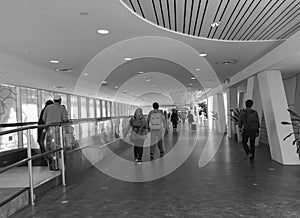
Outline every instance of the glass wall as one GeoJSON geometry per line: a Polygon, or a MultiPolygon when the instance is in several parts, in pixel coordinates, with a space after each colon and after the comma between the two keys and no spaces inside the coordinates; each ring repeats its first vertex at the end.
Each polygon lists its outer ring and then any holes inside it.
{"type": "MultiPolygon", "coordinates": [[[[128,115],[129,105],[98,99],[90,98],[62,93],[60,93],[44,90],[25,87],[20,87],[9,85],[0,84],[0,124],[28,122],[37,122],[39,117],[40,111],[44,107],[47,100],[53,100],[54,94],[59,94],[62,98],[62,105],[65,105],[68,112],[68,117],[72,119],[103,117],[107,117],[124,116],[128,115]]],[[[15,149],[27,147],[28,136],[32,143],[32,148],[38,148],[37,139],[37,129],[30,130],[30,136],[24,130],[24,133],[16,133],[0,136],[0,152],[15,149]]],[[[92,135],[97,130],[86,125],[74,124],[73,128],[75,139],[87,137],[89,135],[82,135],[83,132],[87,133],[86,128],[89,128],[92,135]]],[[[111,121],[109,121],[103,125],[110,130],[113,126],[111,121]]],[[[0,127],[0,131],[3,131],[17,128],[13,127],[8,128],[0,127]]],[[[116,130],[118,130],[119,125],[116,125],[116,130]]],[[[106,135],[108,138],[113,136],[106,135]]]]}
{"type": "MultiPolygon", "coordinates": [[[[28,88],[25,88],[21,87],[21,110],[22,112],[21,117],[21,121],[24,122],[37,122],[39,117],[37,99],[38,99],[37,90],[28,88]]],[[[27,147],[28,141],[28,137],[31,137],[31,144],[33,148],[37,148],[39,147],[37,143],[37,129],[32,129],[30,135],[28,135],[26,130],[23,133],[23,147],[27,147]]]]}
{"type": "MultiPolygon", "coordinates": [[[[17,100],[16,87],[12,86],[0,85],[0,122],[1,124],[12,123],[17,123],[17,100]]],[[[0,137],[0,152],[13,149],[17,149],[18,147],[18,134],[16,133],[11,133],[13,134],[9,134],[1,136],[0,137]]],[[[14,128],[0,128],[0,131],[5,131],[14,128]]]]}

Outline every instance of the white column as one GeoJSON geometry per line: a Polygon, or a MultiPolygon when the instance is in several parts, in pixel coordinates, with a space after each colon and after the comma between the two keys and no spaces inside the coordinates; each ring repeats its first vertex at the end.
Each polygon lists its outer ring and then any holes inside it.
{"type": "Polygon", "coordinates": [[[208,124],[210,129],[213,129],[213,125],[212,112],[214,110],[213,105],[213,96],[209,96],[208,99],[207,107],[208,117],[208,124]]]}
{"type": "MultiPolygon", "coordinates": [[[[237,88],[235,87],[231,87],[227,89],[227,109],[229,115],[230,113],[230,109],[234,109],[237,108],[237,98],[238,100],[237,93],[237,88]]],[[[233,136],[236,132],[236,128],[234,124],[235,123],[231,121],[230,116],[228,116],[228,136],[229,138],[233,137],[233,136]]]]}
{"type": "Polygon", "coordinates": [[[223,93],[216,93],[218,94],[214,95],[214,110],[217,114],[217,119],[215,120],[216,128],[217,132],[221,133],[225,133],[226,129],[225,114],[224,100],[223,93]]]}
{"type": "Polygon", "coordinates": [[[290,116],[288,110],[287,112],[288,107],[282,79],[280,70],[270,70],[258,74],[258,80],[263,109],[265,117],[266,126],[268,134],[268,138],[271,154],[272,159],[280,163],[288,165],[296,164],[300,164],[298,156],[296,152],[296,146],[291,145],[295,137],[291,137],[285,141],[283,141],[284,137],[293,131],[292,127],[287,125],[282,125],[280,121],[286,121],[290,122],[290,116]]]}
{"type": "MultiPolygon", "coordinates": [[[[246,96],[245,100],[250,99],[252,99],[254,103],[252,108],[258,112],[259,118],[261,121],[262,112],[262,108],[260,95],[258,83],[257,78],[257,76],[253,76],[253,77],[248,78],[247,83],[247,89],[246,96]]],[[[257,137],[255,141],[255,145],[258,146],[259,144],[259,137],[257,137]]]]}

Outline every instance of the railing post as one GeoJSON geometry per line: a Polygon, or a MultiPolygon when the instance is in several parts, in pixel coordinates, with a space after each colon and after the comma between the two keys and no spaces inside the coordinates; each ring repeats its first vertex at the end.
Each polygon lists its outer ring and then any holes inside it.
{"type": "Polygon", "coordinates": [[[62,170],[61,168],[62,180],[62,185],[65,186],[66,186],[65,173],[65,169],[64,154],[63,139],[63,128],[62,126],[58,127],[60,128],[60,145],[62,149],[60,152],[61,154],[61,166],[62,170]]]}
{"type": "Polygon", "coordinates": [[[33,176],[32,167],[32,163],[31,156],[32,158],[31,151],[31,140],[30,129],[28,129],[27,132],[27,157],[30,158],[28,162],[28,166],[29,180],[29,185],[30,197],[30,201],[31,205],[34,205],[34,200],[33,183],[33,176]]]}

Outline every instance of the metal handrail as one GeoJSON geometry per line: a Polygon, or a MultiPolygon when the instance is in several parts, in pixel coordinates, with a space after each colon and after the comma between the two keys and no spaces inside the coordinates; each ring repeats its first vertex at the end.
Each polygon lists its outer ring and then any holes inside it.
{"type": "Polygon", "coordinates": [[[59,149],[49,151],[39,154],[35,155],[30,158],[26,158],[19,161],[15,163],[5,167],[1,169],[0,170],[0,174],[13,168],[21,165],[29,161],[30,160],[34,160],[47,155],[53,153],[57,152],[62,150],[62,148],[57,148],[59,149]]]}
{"type": "MultiPolygon", "coordinates": [[[[77,124],[85,122],[96,122],[103,121],[111,119],[124,118],[128,118],[128,116],[120,116],[118,117],[95,118],[90,118],[71,120],[67,122],[61,122],[57,123],[28,126],[14,129],[0,132],[0,136],[3,135],[21,131],[27,130],[27,134],[30,135],[30,130],[37,128],[46,128],[52,126],[58,126],[60,130],[59,132],[60,136],[60,148],[32,156],[31,155],[31,142],[30,137],[28,137],[27,158],[19,161],[15,163],[0,169],[0,174],[9,170],[13,168],[21,165],[27,162],[28,164],[29,185],[30,197],[30,201],[32,205],[34,205],[33,178],[32,165],[32,161],[36,159],[47,155],[53,153],[61,151],[61,167],[62,183],[64,187],[66,185],[65,176],[64,150],[63,145],[63,133],[62,126],[68,126],[71,124],[77,124]]],[[[34,122],[29,123],[23,123],[23,125],[28,125],[37,124],[34,122]]],[[[17,125],[18,126],[22,125],[22,123],[16,123],[9,126],[17,125]]],[[[90,146],[86,146],[78,149],[84,149],[90,146]]],[[[99,147],[100,148],[107,145],[108,143],[105,144],[99,147]]],[[[118,139],[110,143],[117,141],[118,139]]]]}
{"type": "MultiPolygon", "coordinates": [[[[111,119],[124,118],[129,116],[118,116],[120,117],[115,117],[97,118],[88,118],[76,119],[72,119],[66,122],[60,122],[49,124],[43,124],[32,126],[22,127],[10,130],[2,131],[0,132],[0,136],[12,133],[26,130],[30,129],[41,128],[46,128],[52,126],[66,126],[72,124],[76,124],[84,122],[95,122],[109,120],[111,119]]],[[[29,125],[31,124],[26,124],[29,125]]]]}

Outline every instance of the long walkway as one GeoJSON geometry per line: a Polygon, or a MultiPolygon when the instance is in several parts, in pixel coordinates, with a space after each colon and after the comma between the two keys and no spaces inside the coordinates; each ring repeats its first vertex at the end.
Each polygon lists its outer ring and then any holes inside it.
{"type": "Polygon", "coordinates": [[[198,134],[185,127],[176,133],[171,130],[164,140],[166,149],[166,154],[163,158],[150,162],[148,158],[149,152],[146,147],[144,154],[144,165],[136,165],[132,163],[132,150],[127,150],[117,156],[113,155],[102,162],[95,167],[88,170],[83,174],[81,179],[74,181],[65,188],[58,187],[48,192],[37,201],[34,207],[28,206],[12,217],[41,217],[45,218],[72,217],[111,217],[115,218],[120,217],[214,217],[300,217],[300,166],[283,166],[271,160],[268,147],[264,145],[257,146],[255,161],[243,160],[244,153],[240,144],[235,141],[228,140],[227,136],[222,137],[220,147],[216,139],[221,136],[201,127],[198,134]],[[119,179],[113,178],[118,172],[120,176],[119,179]],[[175,170],[171,170],[173,164],[177,165],[175,170]],[[180,162],[188,154],[187,160],[180,162]],[[209,134],[213,134],[213,138],[209,139],[209,134]],[[189,156],[188,150],[193,151],[189,156]],[[212,154],[212,158],[206,157],[212,154]],[[159,178],[151,181],[151,178],[159,178]],[[206,165],[206,160],[210,160],[206,165]]]}

